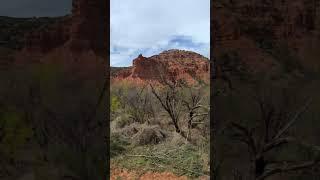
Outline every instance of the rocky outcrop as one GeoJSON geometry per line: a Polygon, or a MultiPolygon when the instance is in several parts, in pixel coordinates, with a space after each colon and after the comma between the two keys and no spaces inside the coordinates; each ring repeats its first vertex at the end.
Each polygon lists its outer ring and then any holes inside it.
{"type": "Polygon", "coordinates": [[[100,79],[105,80],[108,65],[106,60],[108,51],[107,46],[108,41],[107,36],[107,14],[107,1],[95,0],[73,0],[73,5],[72,14],[64,17],[57,22],[41,28],[26,35],[26,42],[25,46],[22,50],[15,54],[14,67],[24,69],[30,65],[41,63],[42,64],[53,64],[58,66],[61,70],[61,71],[71,75],[75,78],[79,78],[83,81],[87,80],[100,79]]]}
{"type": "Polygon", "coordinates": [[[316,46],[320,41],[320,1],[316,0],[280,0],[282,1],[271,0],[233,1],[235,0],[225,1],[213,1],[213,15],[211,19],[212,27],[212,39],[214,46],[212,53],[218,58],[222,54],[234,52],[238,53],[239,55],[251,69],[258,71],[260,66],[264,72],[267,69],[273,68],[272,66],[277,63],[273,53],[274,49],[286,48],[300,59],[304,61],[303,63],[307,64],[309,60],[305,58],[316,46]]]}
{"type": "Polygon", "coordinates": [[[43,54],[47,53],[48,52],[53,49],[63,45],[65,43],[70,39],[70,26],[72,22],[71,20],[72,20],[70,16],[67,16],[55,23],[46,27],[44,27],[26,34],[25,39],[25,46],[23,50],[23,51],[30,52],[37,52],[43,54]]]}
{"type": "Polygon", "coordinates": [[[215,1],[213,5],[215,11],[213,20],[217,38],[224,37],[233,32],[231,36],[235,39],[241,34],[249,34],[252,28],[264,28],[264,30],[270,30],[270,35],[279,39],[299,37],[305,33],[315,33],[320,28],[319,24],[320,20],[320,2],[316,0],[293,0],[289,1],[285,0],[280,1],[270,0],[254,0],[249,2],[245,1],[229,1],[228,3],[220,1],[215,1]],[[221,31],[222,29],[227,31],[221,31]]]}
{"type": "Polygon", "coordinates": [[[107,5],[107,1],[95,0],[73,0],[72,18],[72,22],[70,30],[70,45],[73,50],[84,50],[90,48],[99,53],[103,52],[106,53],[108,40],[106,38],[109,26],[107,24],[108,20],[107,5]]]}
{"type": "Polygon", "coordinates": [[[92,50],[97,55],[106,57],[107,47],[107,27],[108,29],[107,20],[107,1],[93,0],[73,0],[72,14],[67,16],[66,16],[57,22],[48,26],[44,27],[25,35],[25,46],[22,51],[22,54],[18,54],[18,60],[26,61],[30,62],[41,61],[40,59],[49,53],[53,52],[56,48],[61,48],[74,53],[83,53],[92,50]]]}
{"type": "Polygon", "coordinates": [[[181,79],[191,84],[196,83],[199,81],[209,82],[209,60],[203,56],[199,54],[190,51],[176,50],[168,50],[156,55],[149,57],[145,57],[140,55],[133,60],[133,66],[119,71],[112,77],[112,81],[116,82],[123,81],[127,81],[133,83],[143,84],[149,82],[160,83],[164,83],[161,81],[166,80],[173,81],[181,79]]]}

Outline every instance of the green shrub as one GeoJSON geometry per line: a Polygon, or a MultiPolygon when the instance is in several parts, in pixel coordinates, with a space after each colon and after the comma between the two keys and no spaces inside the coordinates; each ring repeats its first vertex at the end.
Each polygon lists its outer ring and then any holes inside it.
{"type": "Polygon", "coordinates": [[[120,107],[121,103],[120,104],[120,100],[117,96],[113,95],[111,96],[111,100],[110,109],[111,113],[115,113],[120,107]]]}
{"type": "Polygon", "coordinates": [[[112,135],[110,139],[110,156],[111,158],[116,156],[122,153],[126,150],[126,146],[127,146],[130,144],[120,136],[118,135],[112,135]]]}
{"type": "Polygon", "coordinates": [[[13,111],[9,111],[1,114],[0,121],[0,126],[3,132],[1,132],[2,134],[2,139],[0,139],[0,148],[2,152],[11,157],[13,157],[15,152],[25,144],[29,138],[31,138],[33,133],[32,130],[21,117],[21,115],[17,112],[13,111]]]}

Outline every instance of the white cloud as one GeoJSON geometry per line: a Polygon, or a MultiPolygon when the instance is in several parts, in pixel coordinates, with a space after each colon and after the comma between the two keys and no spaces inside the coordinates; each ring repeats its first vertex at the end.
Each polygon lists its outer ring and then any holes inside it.
{"type": "Polygon", "coordinates": [[[131,65],[132,58],[141,52],[145,55],[154,55],[150,53],[157,53],[164,49],[176,48],[192,50],[206,56],[209,54],[210,28],[210,0],[163,0],[159,1],[151,0],[139,0],[135,1],[129,0],[111,0],[111,48],[116,47],[120,47],[119,53],[111,53],[111,65],[124,66],[131,65]],[[180,47],[168,42],[174,36],[187,36],[192,38],[192,42],[197,43],[195,44],[201,43],[202,45],[198,47],[180,47]]]}

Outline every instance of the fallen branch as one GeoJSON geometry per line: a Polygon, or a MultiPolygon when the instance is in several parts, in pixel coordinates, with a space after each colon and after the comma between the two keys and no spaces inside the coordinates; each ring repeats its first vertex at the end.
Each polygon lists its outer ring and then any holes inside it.
{"type": "Polygon", "coordinates": [[[138,157],[151,158],[165,159],[167,159],[163,157],[153,156],[139,155],[126,155],[124,156],[133,157],[138,157]]]}

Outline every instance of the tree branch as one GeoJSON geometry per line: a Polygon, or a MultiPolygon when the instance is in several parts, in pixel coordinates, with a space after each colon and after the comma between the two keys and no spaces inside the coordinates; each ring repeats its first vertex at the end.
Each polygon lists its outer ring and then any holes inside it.
{"type": "Polygon", "coordinates": [[[319,163],[320,159],[318,158],[312,161],[308,161],[293,165],[289,166],[287,165],[283,165],[283,167],[276,168],[268,171],[261,175],[257,180],[264,180],[266,178],[275,174],[287,172],[300,170],[304,169],[309,168],[319,163]]]}
{"type": "Polygon", "coordinates": [[[282,129],[280,129],[276,136],[273,138],[276,139],[278,138],[282,135],[289,129],[300,116],[301,114],[305,112],[310,104],[311,104],[312,100],[311,97],[306,103],[295,115],[292,119],[292,120],[287,123],[282,129]]]}

